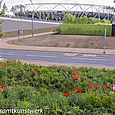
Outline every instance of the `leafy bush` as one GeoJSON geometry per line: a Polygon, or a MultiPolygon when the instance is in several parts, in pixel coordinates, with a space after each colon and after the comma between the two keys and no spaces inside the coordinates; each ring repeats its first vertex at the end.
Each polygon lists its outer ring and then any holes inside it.
{"type": "Polygon", "coordinates": [[[69,24],[77,24],[75,23],[82,24],[93,24],[97,23],[102,24],[110,24],[110,21],[108,20],[102,19],[104,20],[102,20],[98,18],[88,18],[87,16],[79,17],[81,18],[76,18],[76,16],[69,13],[70,14],[65,14],[64,17],[64,23],[69,24]]]}
{"type": "Polygon", "coordinates": [[[71,14],[65,14],[64,17],[64,23],[71,23],[75,24],[77,21],[76,16],[71,14]]]}
{"type": "Polygon", "coordinates": [[[1,22],[0,24],[0,39],[3,35],[3,33],[1,27],[1,22]]]}
{"type": "Polygon", "coordinates": [[[112,30],[112,26],[110,25],[105,25],[91,24],[61,24],[60,27],[60,34],[76,34],[91,35],[102,35],[100,36],[104,35],[104,29],[107,28],[107,36],[111,36],[112,30]]]}

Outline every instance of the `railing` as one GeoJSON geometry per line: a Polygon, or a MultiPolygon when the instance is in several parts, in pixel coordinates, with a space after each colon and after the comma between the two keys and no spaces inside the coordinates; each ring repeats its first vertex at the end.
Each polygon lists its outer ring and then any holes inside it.
{"type": "MultiPolygon", "coordinates": [[[[11,18],[18,19],[31,20],[33,19],[31,17],[19,16],[14,16],[16,17],[12,16],[0,16],[1,17],[5,17],[10,19],[11,18]]],[[[50,22],[63,23],[63,21],[50,20],[42,19],[35,18],[32,20],[37,21],[41,21],[50,22]]]]}

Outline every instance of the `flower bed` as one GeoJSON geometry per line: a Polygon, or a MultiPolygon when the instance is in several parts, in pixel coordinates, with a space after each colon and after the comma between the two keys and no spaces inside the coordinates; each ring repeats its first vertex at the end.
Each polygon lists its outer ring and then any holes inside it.
{"type": "Polygon", "coordinates": [[[95,112],[98,114],[115,114],[115,85],[114,87],[115,81],[115,70],[96,69],[92,68],[77,68],[77,69],[73,67],[58,67],[54,66],[50,67],[45,67],[32,65],[24,64],[18,61],[2,61],[4,62],[0,62],[0,108],[15,108],[32,109],[30,108],[38,109],[42,108],[44,113],[44,115],[61,115],[65,114],[76,115],[80,115],[84,114],[91,115],[95,112]]]}

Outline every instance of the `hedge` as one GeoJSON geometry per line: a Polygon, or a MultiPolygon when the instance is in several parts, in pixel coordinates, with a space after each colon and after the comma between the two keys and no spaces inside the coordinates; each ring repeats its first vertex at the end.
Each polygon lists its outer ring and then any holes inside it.
{"type": "Polygon", "coordinates": [[[112,32],[112,25],[100,25],[96,24],[98,25],[94,24],[62,24],[58,27],[61,29],[58,29],[60,34],[72,34],[70,35],[74,34],[75,36],[75,34],[86,35],[98,35],[103,36],[104,34],[104,30],[106,27],[107,31],[107,36],[111,36],[112,32]]]}
{"type": "Polygon", "coordinates": [[[0,24],[0,39],[3,35],[2,29],[1,26],[1,22],[0,24]]]}

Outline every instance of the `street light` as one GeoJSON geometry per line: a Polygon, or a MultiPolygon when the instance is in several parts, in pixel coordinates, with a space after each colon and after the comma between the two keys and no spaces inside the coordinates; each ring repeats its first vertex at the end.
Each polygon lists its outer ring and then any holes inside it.
{"type": "MultiPolygon", "coordinates": [[[[32,37],[33,39],[34,31],[34,26],[33,28],[34,24],[33,22],[34,20],[34,9],[32,12],[32,37]]],[[[33,0],[30,0],[31,4],[34,6],[33,2],[31,1],[33,0]]]]}
{"type": "Polygon", "coordinates": [[[34,18],[34,9],[32,12],[32,37],[33,39],[34,31],[34,22],[33,24],[34,18]]]}
{"type": "Polygon", "coordinates": [[[105,50],[106,50],[107,41],[106,34],[107,29],[105,27],[104,34],[104,49],[103,54],[107,53],[106,52],[105,50]]]}

